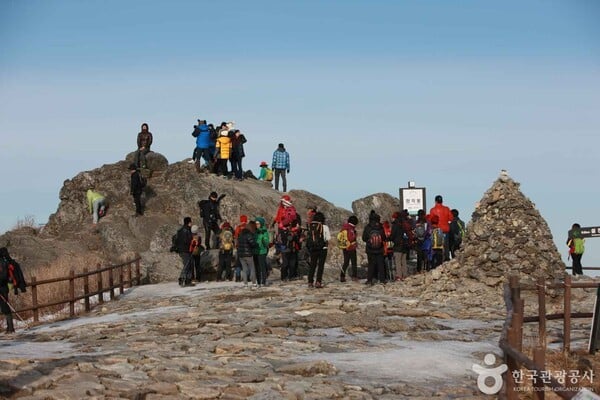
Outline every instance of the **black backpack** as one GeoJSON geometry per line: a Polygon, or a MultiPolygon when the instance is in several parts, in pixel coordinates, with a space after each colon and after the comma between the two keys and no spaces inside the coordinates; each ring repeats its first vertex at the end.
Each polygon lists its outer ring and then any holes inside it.
{"type": "Polygon", "coordinates": [[[199,200],[198,204],[200,211],[200,217],[204,219],[204,218],[208,217],[207,212],[210,212],[206,209],[208,209],[208,200],[205,199],[200,201],[199,200]]]}
{"type": "Polygon", "coordinates": [[[306,246],[309,251],[315,251],[320,250],[326,247],[326,242],[324,238],[323,229],[323,224],[319,222],[313,221],[310,225],[307,234],[306,246]]]}
{"type": "Polygon", "coordinates": [[[369,234],[367,245],[370,249],[374,250],[378,250],[383,249],[384,235],[382,231],[378,228],[372,228],[369,234]]]}

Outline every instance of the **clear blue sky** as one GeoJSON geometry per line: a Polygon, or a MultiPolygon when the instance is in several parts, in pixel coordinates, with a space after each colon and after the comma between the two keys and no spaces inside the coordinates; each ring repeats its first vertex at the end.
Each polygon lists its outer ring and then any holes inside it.
{"type": "MultiPolygon", "coordinates": [[[[476,203],[502,170],[506,168],[547,220],[563,255],[566,231],[575,220],[583,225],[600,225],[598,176],[600,112],[600,1],[301,1],[36,1],[0,0],[0,128],[3,183],[0,188],[0,231],[10,229],[18,219],[31,214],[42,224],[56,210],[61,183],[79,172],[118,161],[135,148],[135,138],[142,122],[148,122],[155,137],[153,148],[174,162],[190,156],[193,149],[192,126],[199,117],[216,123],[233,119],[248,138],[245,166],[257,172],[260,160],[269,160],[278,142],[284,142],[292,157],[288,188],[309,190],[347,209],[355,199],[378,192],[394,194],[410,179],[427,188],[429,205],[438,193],[468,221],[476,203]]],[[[588,240],[584,264],[600,266],[600,238],[588,240]]]]}

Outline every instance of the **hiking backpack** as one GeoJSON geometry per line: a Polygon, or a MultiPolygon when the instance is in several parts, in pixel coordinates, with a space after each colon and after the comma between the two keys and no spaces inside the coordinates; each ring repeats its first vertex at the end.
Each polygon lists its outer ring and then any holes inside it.
{"type": "Polygon", "coordinates": [[[306,247],[311,251],[315,251],[320,250],[326,247],[326,242],[324,238],[323,229],[323,224],[319,222],[313,221],[310,225],[307,234],[306,247]]]}
{"type": "Polygon", "coordinates": [[[432,233],[432,249],[435,250],[440,250],[444,249],[444,234],[441,228],[435,228],[432,233]]]}
{"type": "Polygon", "coordinates": [[[200,217],[203,219],[209,216],[206,215],[206,211],[208,200],[204,199],[200,201],[199,200],[198,204],[200,211],[200,217]]]}
{"type": "Polygon", "coordinates": [[[418,223],[415,227],[414,232],[416,240],[420,242],[424,241],[427,232],[426,225],[423,223],[418,223]]]}
{"type": "Polygon", "coordinates": [[[382,231],[378,228],[372,228],[369,234],[368,240],[367,244],[370,249],[374,250],[378,250],[383,249],[383,241],[384,243],[382,231]]]}
{"type": "Polygon", "coordinates": [[[291,236],[290,232],[286,229],[279,229],[275,237],[275,246],[276,250],[280,252],[284,252],[287,251],[290,245],[290,236],[291,236]]]}
{"type": "Polygon", "coordinates": [[[265,180],[270,182],[271,181],[273,180],[273,170],[267,167],[266,169],[265,180]]]}
{"type": "Polygon", "coordinates": [[[234,246],[234,242],[233,233],[229,230],[227,229],[222,232],[221,237],[221,242],[220,249],[227,252],[233,250],[234,246]]]}
{"type": "Polygon", "coordinates": [[[282,216],[281,223],[284,227],[291,225],[293,221],[297,220],[297,213],[295,207],[291,206],[289,207],[284,207],[282,216]]]}
{"type": "Polygon", "coordinates": [[[171,245],[169,249],[170,252],[178,252],[177,243],[178,238],[179,230],[172,236],[171,241],[171,245]]]}
{"type": "Polygon", "coordinates": [[[584,239],[579,237],[575,237],[577,238],[573,238],[573,253],[576,254],[583,254],[585,250],[584,241],[584,239]]]}
{"type": "Polygon", "coordinates": [[[347,229],[341,229],[337,236],[337,247],[343,250],[347,249],[350,245],[350,242],[348,238],[348,233],[347,229]]]}

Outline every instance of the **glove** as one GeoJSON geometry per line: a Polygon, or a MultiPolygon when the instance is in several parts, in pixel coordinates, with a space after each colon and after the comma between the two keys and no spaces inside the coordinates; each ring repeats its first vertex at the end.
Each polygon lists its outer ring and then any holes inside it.
{"type": "Polygon", "coordinates": [[[290,169],[287,169],[287,173],[289,174],[290,173],[290,169]]]}

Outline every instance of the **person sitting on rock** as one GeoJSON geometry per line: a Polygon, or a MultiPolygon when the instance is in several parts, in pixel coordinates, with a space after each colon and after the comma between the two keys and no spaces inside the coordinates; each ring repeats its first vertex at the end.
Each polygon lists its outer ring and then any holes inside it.
{"type": "Polygon", "coordinates": [[[152,144],[153,140],[153,135],[149,130],[148,123],[143,123],[141,126],[141,130],[137,136],[137,143],[138,151],[136,152],[135,161],[136,166],[143,169],[147,168],[146,155],[150,152],[150,148],[152,144]]]}
{"type": "Polygon", "coordinates": [[[91,212],[93,216],[93,223],[94,225],[98,223],[99,218],[103,216],[105,212],[106,206],[106,201],[104,196],[98,192],[91,189],[88,189],[86,193],[88,208],[89,212],[91,212]]]}

